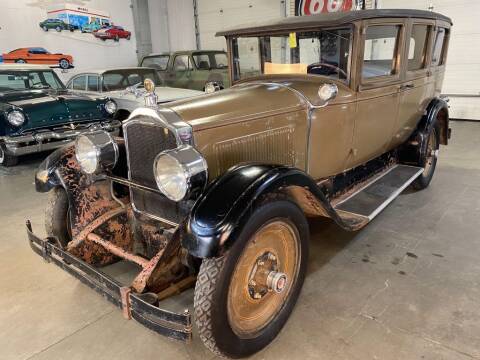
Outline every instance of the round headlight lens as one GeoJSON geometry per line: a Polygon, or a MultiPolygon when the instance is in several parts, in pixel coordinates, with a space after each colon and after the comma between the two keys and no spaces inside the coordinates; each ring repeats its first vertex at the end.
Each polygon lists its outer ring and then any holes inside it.
{"type": "Polygon", "coordinates": [[[97,171],[99,162],[99,156],[97,148],[93,142],[86,136],[81,135],[77,137],[75,145],[75,149],[76,157],[83,171],[89,174],[93,174],[97,171]]]}
{"type": "Polygon", "coordinates": [[[333,99],[337,96],[338,92],[338,88],[337,85],[333,84],[323,84],[319,89],[318,94],[320,99],[325,102],[329,101],[333,99]]]}
{"type": "Polygon", "coordinates": [[[110,114],[114,114],[117,110],[117,106],[115,102],[111,100],[108,100],[105,104],[105,110],[110,114]]]}
{"type": "Polygon", "coordinates": [[[214,82],[210,82],[205,85],[205,93],[209,94],[218,91],[220,88],[218,84],[214,82]]]}
{"type": "Polygon", "coordinates": [[[184,168],[176,158],[168,154],[163,154],[157,157],[154,167],[155,177],[157,185],[160,191],[171,200],[176,201],[180,201],[186,196],[188,189],[188,176],[184,168]]]}
{"type": "Polygon", "coordinates": [[[15,110],[13,111],[12,111],[7,115],[7,119],[10,124],[17,127],[20,126],[25,122],[25,118],[24,114],[21,111],[15,110]]]}

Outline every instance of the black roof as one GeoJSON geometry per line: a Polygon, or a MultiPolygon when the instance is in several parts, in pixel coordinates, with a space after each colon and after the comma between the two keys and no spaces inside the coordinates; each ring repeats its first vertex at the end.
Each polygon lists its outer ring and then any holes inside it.
{"type": "Polygon", "coordinates": [[[294,16],[268,22],[240,26],[230,29],[218,32],[215,36],[246,35],[274,31],[306,29],[311,28],[342,25],[351,23],[359,20],[381,18],[417,18],[438,20],[442,20],[452,24],[452,20],[450,18],[435,12],[421,10],[403,9],[377,9],[373,10],[362,10],[346,12],[339,12],[305,16],[294,16]]]}

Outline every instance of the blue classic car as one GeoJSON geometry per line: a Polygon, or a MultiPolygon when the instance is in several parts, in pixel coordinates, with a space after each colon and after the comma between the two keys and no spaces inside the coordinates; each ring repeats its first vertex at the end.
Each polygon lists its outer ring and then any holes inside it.
{"type": "Polygon", "coordinates": [[[93,130],[104,129],[114,134],[118,133],[121,123],[113,119],[117,109],[117,105],[113,100],[106,98],[100,98],[94,99],[69,92],[53,70],[45,66],[9,64],[0,66],[0,166],[12,166],[17,164],[18,156],[58,148],[70,142],[79,135],[93,130]]]}

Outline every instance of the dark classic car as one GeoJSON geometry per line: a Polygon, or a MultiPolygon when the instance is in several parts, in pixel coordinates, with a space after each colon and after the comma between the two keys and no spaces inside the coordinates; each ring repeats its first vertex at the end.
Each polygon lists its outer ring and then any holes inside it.
{"type": "Polygon", "coordinates": [[[180,51],[172,53],[152,54],[144,57],[140,62],[140,66],[145,67],[155,68],[166,86],[204,91],[208,93],[223,89],[230,86],[230,81],[228,73],[228,60],[227,55],[224,51],[210,50],[203,50],[199,51],[180,51]]]}
{"type": "Polygon", "coordinates": [[[39,23],[39,26],[46,32],[51,29],[55,29],[57,32],[61,32],[63,30],[68,30],[72,32],[79,29],[79,27],[78,26],[69,24],[60,19],[54,18],[50,18],[52,19],[47,19],[39,23]]]}
{"type": "Polygon", "coordinates": [[[447,56],[451,19],[433,12],[406,10],[367,10],[286,19],[222,32],[228,43],[232,87],[223,91],[157,106],[151,82],[145,83],[147,107],[136,109],[123,124],[124,139],[112,138],[103,131],[79,136],[75,145],[57,151],[40,166],[35,179],[38,192],[51,191],[46,213],[47,239],[38,238],[27,221],[28,238],[33,251],[77,277],[122,309],[126,318],[133,318],[158,333],[180,340],[190,340],[192,333],[190,312],[178,313],[165,310],[159,301],[195,283],[193,306],[199,337],[214,354],[237,358],[250,355],[268,345],[284,326],[298,298],[306,273],[309,248],[309,228],[307,217],[328,217],[344,230],[357,231],[363,228],[410,185],[419,190],[428,187],[433,177],[441,145],[447,145],[450,137],[448,104],[440,95],[447,56]],[[100,270],[100,266],[124,259],[141,268],[133,282],[126,287],[100,270]]]}
{"type": "Polygon", "coordinates": [[[114,101],[104,98],[93,100],[87,97],[76,95],[66,90],[62,82],[50,68],[38,65],[0,65],[0,166],[14,166],[18,161],[18,156],[58,148],[74,140],[77,135],[88,132],[94,129],[102,129],[109,132],[118,133],[121,123],[112,119],[112,115],[116,110],[116,105],[114,101]]]}

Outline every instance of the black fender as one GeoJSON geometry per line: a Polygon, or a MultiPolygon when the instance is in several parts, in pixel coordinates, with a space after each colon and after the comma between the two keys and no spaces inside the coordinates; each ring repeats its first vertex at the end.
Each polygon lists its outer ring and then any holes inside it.
{"type": "MultiPolygon", "coordinates": [[[[254,210],[257,201],[264,199],[267,194],[282,192],[288,194],[288,189],[296,188],[307,192],[310,201],[315,201],[320,215],[330,217],[342,227],[351,230],[355,228],[355,224],[350,224],[342,219],[332,207],[326,196],[312,178],[301,170],[287,166],[263,164],[247,164],[234,167],[212,183],[196,202],[185,225],[185,229],[182,238],[182,246],[193,256],[199,258],[205,258],[221,256],[224,252],[228,250],[254,210]]],[[[304,205],[293,196],[292,200],[304,210],[304,205]]]]}
{"type": "Polygon", "coordinates": [[[434,98],[428,105],[424,115],[420,121],[415,132],[414,132],[410,138],[400,149],[399,155],[400,155],[401,162],[420,166],[424,166],[425,160],[422,156],[425,152],[428,142],[428,137],[433,127],[436,126],[440,133],[440,144],[447,145],[451,135],[451,131],[449,127],[449,108],[448,104],[444,99],[438,98],[434,98]]]}
{"type": "Polygon", "coordinates": [[[66,146],[56,150],[47,157],[39,166],[35,174],[35,187],[37,192],[45,193],[56,187],[60,186],[65,188],[65,186],[62,174],[59,173],[60,169],[64,167],[67,160],[71,155],[73,150],[73,146],[66,146]]]}

